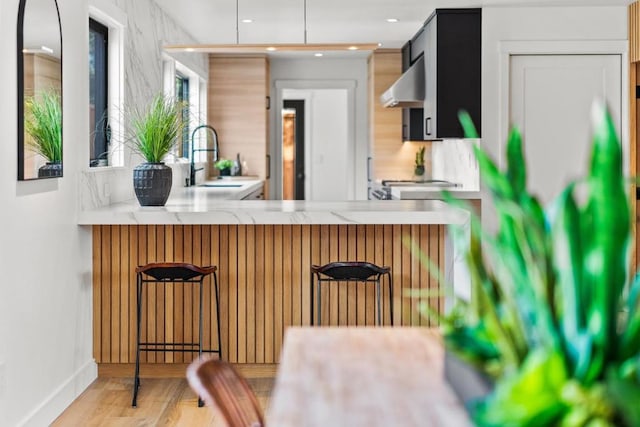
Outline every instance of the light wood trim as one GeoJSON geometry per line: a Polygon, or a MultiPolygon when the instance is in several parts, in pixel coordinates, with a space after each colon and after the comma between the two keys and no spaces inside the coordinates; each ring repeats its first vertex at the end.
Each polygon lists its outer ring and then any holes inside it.
{"type": "MultiPolygon", "coordinates": [[[[403,296],[407,289],[438,290],[440,285],[402,240],[405,236],[411,238],[444,271],[444,226],[429,225],[178,225],[117,226],[104,225],[93,227],[94,357],[99,364],[131,363],[135,361],[136,319],[135,267],[150,262],[172,261],[218,266],[223,358],[233,363],[252,364],[272,364],[279,360],[284,330],[291,325],[308,325],[310,313],[310,265],[340,260],[367,261],[391,267],[394,287],[394,325],[435,325],[433,321],[420,317],[415,310],[416,302],[403,296]]],[[[145,285],[141,333],[144,341],[195,341],[198,334],[198,315],[199,296],[196,285],[162,283],[145,285]]],[[[322,325],[375,325],[376,308],[374,286],[362,283],[334,283],[322,287],[322,325]]],[[[212,291],[212,278],[204,281],[205,300],[204,339],[206,349],[217,348],[217,330],[212,291]]],[[[146,364],[187,364],[195,356],[190,353],[143,353],[140,360],[146,364]]],[[[382,285],[382,307],[384,324],[390,323],[386,280],[382,285]]],[[[436,295],[428,301],[435,310],[443,310],[442,299],[436,295]]]]}
{"type": "MultiPolygon", "coordinates": [[[[155,364],[141,364],[140,368],[141,378],[185,378],[187,367],[190,363],[157,363],[155,364]]],[[[132,377],[135,367],[135,363],[100,363],[98,366],[98,377],[111,378],[123,378],[132,377]]],[[[278,364],[234,364],[234,366],[239,373],[246,377],[255,378],[271,378],[275,376],[278,364]]]]}
{"type": "Polygon", "coordinates": [[[629,49],[629,56],[630,62],[640,62],[640,2],[637,1],[629,5],[628,12],[629,49]]]}

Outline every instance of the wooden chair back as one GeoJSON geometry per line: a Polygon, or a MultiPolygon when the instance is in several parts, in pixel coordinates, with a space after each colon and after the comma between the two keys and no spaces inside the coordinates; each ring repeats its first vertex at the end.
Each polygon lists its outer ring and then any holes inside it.
{"type": "Polygon", "coordinates": [[[187,379],[192,388],[206,403],[220,414],[229,427],[261,427],[265,425],[261,408],[255,395],[246,380],[227,362],[216,359],[210,359],[202,358],[191,363],[187,369],[187,379]]]}

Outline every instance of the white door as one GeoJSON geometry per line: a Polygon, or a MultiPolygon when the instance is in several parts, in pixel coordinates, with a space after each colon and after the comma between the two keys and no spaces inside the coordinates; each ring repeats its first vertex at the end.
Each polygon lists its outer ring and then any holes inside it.
{"type": "Polygon", "coordinates": [[[320,201],[339,201],[353,199],[354,178],[353,169],[354,161],[352,152],[355,145],[350,135],[354,135],[354,126],[353,119],[349,113],[349,89],[284,89],[282,93],[282,99],[305,99],[305,200],[320,201]]]}
{"type": "Polygon", "coordinates": [[[588,169],[591,140],[590,114],[593,101],[597,98],[606,100],[619,133],[621,129],[622,72],[620,55],[512,55],[510,59],[510,124],[518,127],[524,136],[524,147],[528,176],[528,187],[546,206],[572,180],[586,176],[588,169]]]}
{"type": "Polygon", "coordinates": [[[351,173],[348,150],[349,146],[348,117],[348,94],[346,89],[323,89],[313,91],[313,102],[311,119],[311,139],[309,149],[311,160],[305,167],[310,178],[308,200],[336,201],[349,199],[349,189],[351,173]]]}

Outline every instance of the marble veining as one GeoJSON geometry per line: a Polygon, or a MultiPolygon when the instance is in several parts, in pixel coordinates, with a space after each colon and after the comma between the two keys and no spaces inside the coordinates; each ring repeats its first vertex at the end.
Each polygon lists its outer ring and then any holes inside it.
{"type": "MultiPolygon", "coordinates": [[[[114,2],[128,17],[127,33],[125,39],[124,60],[125,102],[133,106],[139,106],[145,103],[163,88],[163,57],[162,44],[167,43],[197,43],[196,39],[183,29],[152,0],[115,0],[114,2]]],[[[179,60],[189,67],[201,72],[208,72],[207,57],[202,54],[181,55],[179,60]]]]}
{"type": "Polygon", "coordinates": [[[101,224],[347,224],[466,224],[469,220],[469,214],[463,210],[453,208],[440,201],[434,200],[356,201],[323,202],[319,201],[225,200],[230,196],[211,188],[199,187],[174,188],[166,205],[162,207],[140,207],[135,199],[102,207],[81,210],[78,215],[80,225],[101,224]]]}
{"type": "MultiPolygon", "coordinates": [[[[123,106],[117,107],[125,111],[145,105],[154,95],[163,91],[163,64],[166,58],[161,46],[166,43],[177,44],[186,44],[197,43],[197,40],[181,27],[152,0],[111,0],[113,4],[127,16],[127,25],[124,36],[124,52],[123,63],[124,69],[123,106]]],[[[78,194],[80,211],[101,206],[106,206],[115,201],[129,200],[133,198],[132,172],[130,168],[141,162],[141,158],[125,148],[125,162],[128,167],[116,168],[94,168],[80,173],[78,194]]],[[[205,54],[193,54],[173,55],[178,61],[205,77],[208,73],[208,60],[205,54]]],[[[169,165],[174,169],[174,186],[181,186],[188,174],[188,165],[180,164],[169,165]]],[[[113,134],[113,143],[119,144],[124,142],[124,135],[113,134]]]]}
{"type": "Polygon", "coordinates": [[[431,156],[433,177],[442,177],[447,180],[459,184],[464,191],[479,191],[480,187],[479,170],[478,163],[473,152],[473,146],[481,144],[479,139],[448,139],[440,141],[433,141],[431,156]]]}

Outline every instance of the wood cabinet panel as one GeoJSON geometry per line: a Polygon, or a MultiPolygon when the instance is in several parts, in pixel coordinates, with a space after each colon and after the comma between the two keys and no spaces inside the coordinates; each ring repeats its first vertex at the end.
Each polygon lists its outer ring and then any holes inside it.
{"type": "Polygon", "coordinates": [[[402,74],[402,56],[400,51],[394,50],[377,50],[369,57],[369,109],[370,131],[370,149],[373,158],[372,167],[372,177],[380,179],[413,179],[415,153],[419,148],[425,146],[425,162],[427,170],[431,171],[431,142],[402,141],[402,108],[384,108],[379,101],[380,97],[402,74]]]}
{"type": "MultiPolygon", "coordinates": [[[[211,55],[209,59],[208,104],[208,123],[216,129],[219,136],[220,156],[234,160],[239,152],[242,160],[246,161],[249,174],[258,176],[263,180],[267,178],[266,160],[268,152],[268,121],[267,98],[269,94],[269,71],[268,58],[264,56],[227,56],[211,55]]],[[[268,183],[265,182],[265,198],[268,198],[268,183]]]]}
{"type": "MultiPolygon", "coordinates": [[[[118,226],[103,225],[93,227],[94,357],[99,364],[125,364],[135,362],[136,320],[135,267],[149,262],[172,261],[218,266],[223,358],[234,363],[269,364],[278,363],[284,330],[289,326],[309,325],[310,311],[310,266],[340,260],[361,260],[391,266],[394,292],[394,321],[396,325],[435,325],[435,320],[421,317],[416,312],[417,299],[406,296],[409,289],[429,290],[435,295],[426,302],[435,310],[443,311],[443,299],[434,293],[441,284],[403,239],[409,238],[444,271],[444,226],[434,225],[174,225],[118,226]]],[[[165,283],[145,285],[141,332],[143,341],[191,341],[197,338],[199,295],[196,287],[191,285],[165,283]]],[[[375,325],[375,293],[371,284],[341,282],[322,287],[322,325],[375,325]]],[[[206,349],[217,344],[217,327],[212,294],[212,280],[207,278],[204,287],[204,340],[206,349]]],[[[194,357],[188,353],[143,353],[140,360],[145,364],[188,363],[194,357]]],[[[389,325],[390,317],[385,281],[383,285],[383,320],[389,325]]]]}

